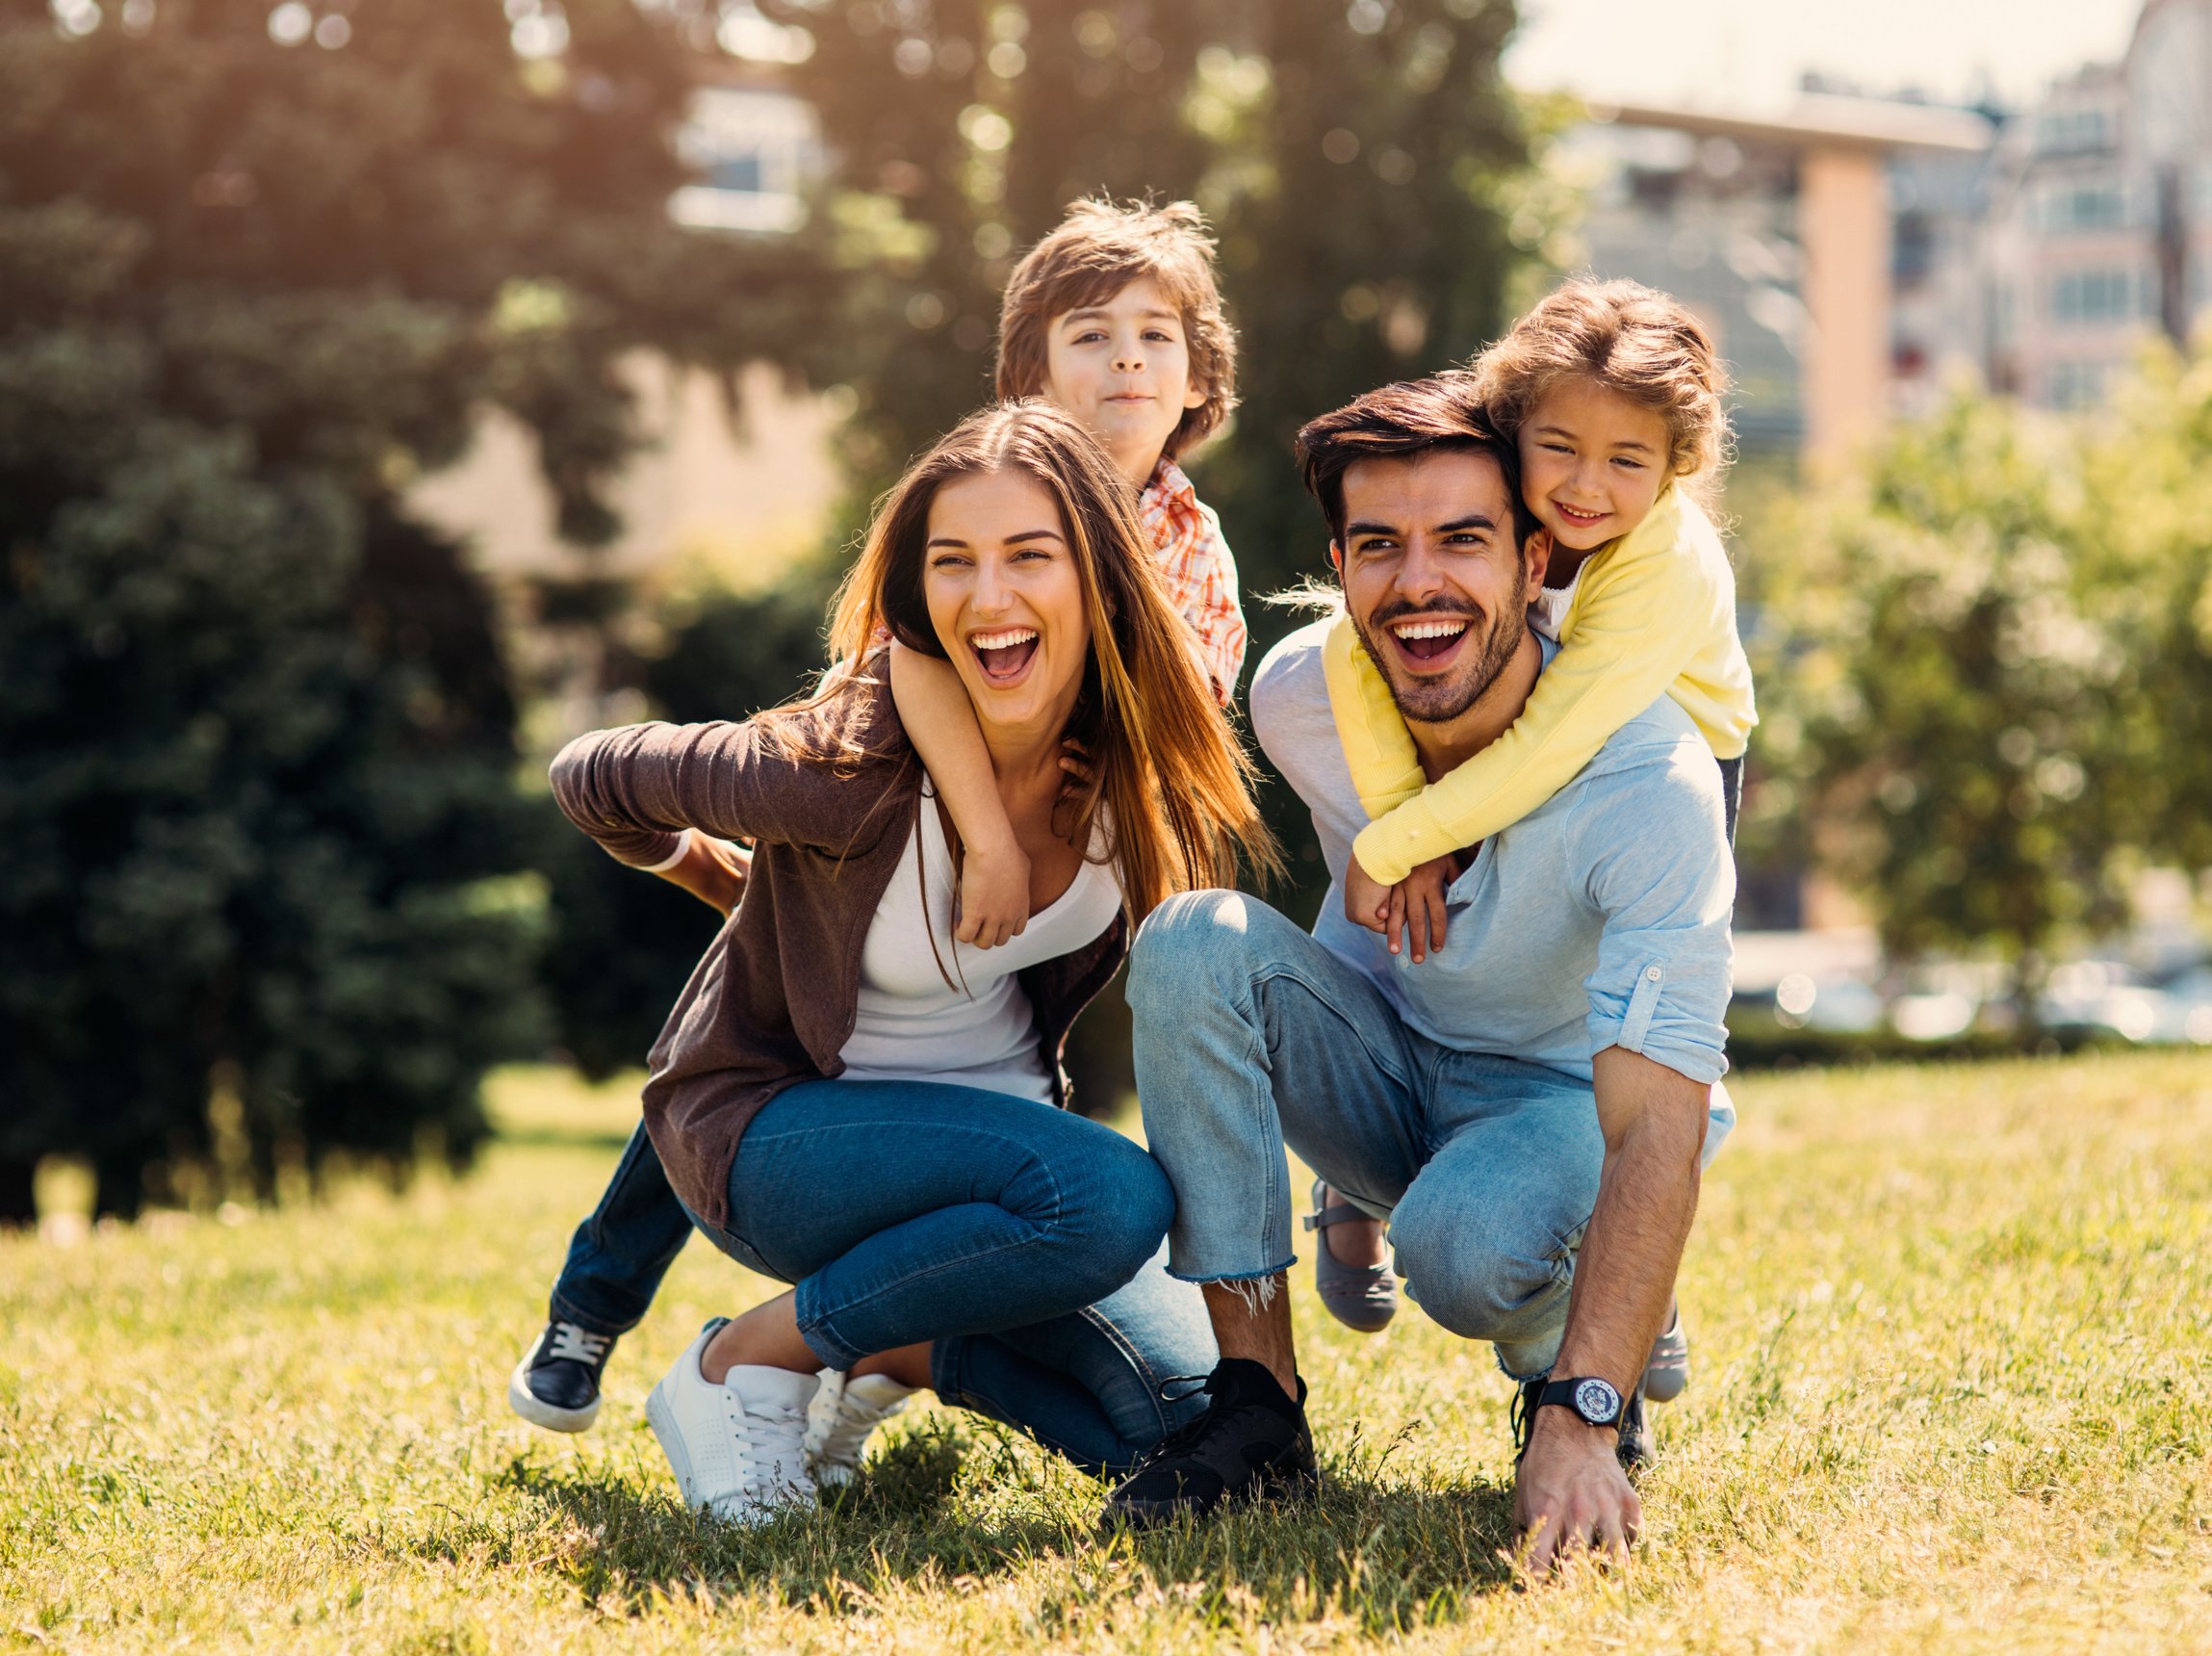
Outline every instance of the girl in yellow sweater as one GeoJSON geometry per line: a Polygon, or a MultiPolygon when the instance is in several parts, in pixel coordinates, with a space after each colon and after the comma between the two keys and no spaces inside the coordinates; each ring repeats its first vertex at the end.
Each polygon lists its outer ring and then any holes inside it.
{"type": "MultiPolygon", "coordinates": [[[[1446,938],[1445,893],[1457,856],[1535,810],[1576,775],[1616,731],[1664,693],[1689,713],[1721,763],[1732,837],[1742,758],[1756,715],[1750,671],[1736,633],[1733,574],[1718,534],[1693,496],[1720,469],[1727,436],[1724,371],[1703,326],[1673,298],[1629,281],[1565,283],[1475,362],[1476,389],[1499,433],[1519,451],[1524,501],[1554,543],[1544,588],[1531,603],[1530,623],[1560,644],[1515,724],[1468,763],[1428,786],[1402,715],[1348,616],[1337,619],[1324,654],[1333,715],[1370,823],[1356,838],[1345,883],[1348,918],[1385,935],[1418,964],[1446,938]]],[[[1357,1221],[1325,1190],[1316,1194],[1330,1231],[1322,1244],[1343,1264],[1380,1265],[1380,1226],[1357,1221]]],[[[1654,1353],[1646,1395],[1672,1397],[1686,1381],[1686,1349],[1677,1317],[1654,1353]]]]}

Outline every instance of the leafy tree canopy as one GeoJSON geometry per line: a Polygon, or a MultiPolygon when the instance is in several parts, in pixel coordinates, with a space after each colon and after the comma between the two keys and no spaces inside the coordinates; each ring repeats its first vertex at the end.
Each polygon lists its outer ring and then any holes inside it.
{"type": "Polygon", "coordinates": [[[457,456],[478,407],[503,404],[534,431],[566,534],[588,543],[614,528],[603,489],[634,443],[618,357],[649,345],[719,366],[774,350],[778,305],[802,289],[800,253],[692,238],[665,219],[685,65],[667,29],[626,0],[571,0],[559,61],[519,58],[504,11],[488,0],[367,0],[325,8],[243,0],[0,1],[0,832],[11,851],[0,876],[0,1217],[24,1211],[31,1159],[57,1150],[94,1157],[105,1208],[134,1207],[144,1169],[208,1157],[212,1094],[223,1140],[266,1187],[277,1163],[336,1149],[403,1158],[427,1130],[458,1155],[482,1134],[476,1082],[485,1064],[535,1047],[544,1024],[532,972],[543,904],[526,867],[535,833],[512,785],[512,714],[481,592],[448,546],[404,516],[399,493],[414,475],[457,456]]]}

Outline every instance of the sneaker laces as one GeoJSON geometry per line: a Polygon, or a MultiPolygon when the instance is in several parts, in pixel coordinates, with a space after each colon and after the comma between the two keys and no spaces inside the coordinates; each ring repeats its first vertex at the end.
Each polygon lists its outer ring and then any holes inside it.
{"type": "Polygon", "coordinates": [[[538,1362],[564,1359],[588,1363],[596,1369],[603,1363],[614,1341],[614,1336],[601,1335],[570,1322],[556,1321],[551,1324],[552,1339],[539,1356],[538,1362]]]}
{"type": "Polygon", "coordinates": [[[1216,1400],[1207,1410],[1166,1436],[1140,1463],[1141,1467],[1189,1449],[1207,1434],[1214,1413],[1220,1406],[1220,1392],[1215,1384],[1215,1375],[1170,1376],[1157,1385],[1156,1393],[1162,1403],[1177,1404],[1202,1393],[1216,1400]],[[1172,1387],[1191,1388],[1171,1392],[1172,1387]]]}
{"type": "Polygon", "coordinates": [[[749,1405],[735,1392],[725,1386],[722,1390],[725,1418],[743,1460],[739,1483],[744,1492],[755,1495],[786,1488],[810,1488],[813,1485],[804,1468],[802,1448],[806,1412],[784,1404],[749,1405]]]}
{"type": "Polygon", "coordinates": [[[840,1373],[823,1384],[836,1386],[834,1420],[813,1449],[817,1462],[857,1465],[864,1441],[877,1426],[902,1410],[908,1400],[904,1395],[879,1406],[853,1395],[849,1387],[850,1376],[840,1373]]]}
{"type": "Polygon", "coordinates": [[[1509,1426],[1516,1452],[1516,1464],[1525,1454],[1531,1435],[1535,1406],[1534,1401],[1548,1380],[1548,1375],[1530,1382],[1517,1383],[1513,1398],[1509,1407],[1509,1426]]]}

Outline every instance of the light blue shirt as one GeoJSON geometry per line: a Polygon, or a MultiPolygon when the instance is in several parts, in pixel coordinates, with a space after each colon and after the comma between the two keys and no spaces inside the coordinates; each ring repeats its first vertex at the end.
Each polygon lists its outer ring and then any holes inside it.
{"type": "MultiPolygon", "coordinates": [[[[1687,715],[1663,697],[1615,734],[1574,780],[1535,812],[1487,840],[1449,893],[1446,946],[1419,966],[1343,916],[1342,885],[1353,837],[1367,824],[1334,725],[1322,663],[1327,618],[1295,632],[1270,651],[1256,671],[1247,705],[1261,747],[1308,807],[1332,881],[1313,935],[1332,952],[1367,975],[1415,1031],[1454,1049],[1521,1059],[1589,1079],[1595,1053],[1614,1045],[1642,1054],[1702,1084],[1726,1073],[1724,1013],[1731,994],[1734,862],[1726,836],[1719,767],[1687,715]]],[[[1540,638],[1547,664],[1557,648],[1540,638]]]]}

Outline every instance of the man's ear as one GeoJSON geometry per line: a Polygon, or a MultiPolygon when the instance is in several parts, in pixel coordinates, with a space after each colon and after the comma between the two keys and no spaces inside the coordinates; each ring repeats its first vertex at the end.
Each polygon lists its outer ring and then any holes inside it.
{"type": "Polygon", "coordinates": [[[1554,546],[1552,534],[1548,529],[1538,528],[1530,536],[1523,548],[1529,573],[1529,582],[1531,587],[1539,587],[1543,584],[1554,546]]]}
{"type": "Polygon", "coordinates": [[[1329,544],[1329,556],[1332,567],[1337,575],[1341,585],[1344,570],[1344,563],[1342,550],[1339,542],[1333,537],[1329,544]]]}

